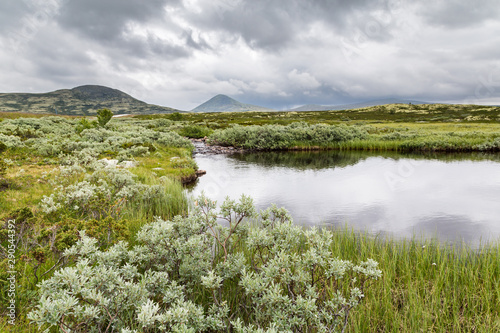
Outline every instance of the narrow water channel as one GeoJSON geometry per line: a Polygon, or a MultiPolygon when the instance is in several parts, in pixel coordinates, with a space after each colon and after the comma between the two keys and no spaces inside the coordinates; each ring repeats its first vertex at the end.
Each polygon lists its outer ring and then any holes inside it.
{"type": "Polygon", "coordinates": [[[197,154],[195,158],[199,168],[208,171],[188,191],[195,196],[203,191],[212,199],[222,202],[226,196],[236,199],[242,194],[251,195],[259,209],[263,209],[274,203],[289,209],[295,223],[310,226],[345,225],[371,233],[405,238],[418,237],[430,238],[435,237],[443,242],[464,242],[476,246],[487,241],[500,239],[500,155],[425,155],[373,154],[362,152],[275,152],[222,155],[197,154]]]}

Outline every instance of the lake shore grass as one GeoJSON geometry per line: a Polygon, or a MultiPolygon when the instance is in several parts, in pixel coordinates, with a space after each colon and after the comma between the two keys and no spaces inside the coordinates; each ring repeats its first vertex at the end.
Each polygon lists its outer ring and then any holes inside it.
{"type": "Polygon", "coordinates": [[[367,292],[363,305],[359,307],[350,319],[349,332],[500,332],[500,241],[485,244],[478,250],[463,244],[452,245],[440,243],[435,240],[422,240],[415,238],[408,240],[384,239],[375,237],[366,233],[360,233],[346,227],[334,229],[334,239],[332,252],[345,259],[372,258],[378,262],[383,274],[381,280],[371,286],[367,292]]]}

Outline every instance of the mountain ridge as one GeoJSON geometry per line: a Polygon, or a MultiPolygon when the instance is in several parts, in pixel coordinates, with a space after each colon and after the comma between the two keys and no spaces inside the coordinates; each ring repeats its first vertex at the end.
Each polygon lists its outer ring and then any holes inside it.
{"type": "Polygon", "coordinates": [[[150,104],[139,100],[119,90],[99,85],[83,85],[69,89],[61,89],[45,93],[0,93],[0,112],[12,112],[41,113],[68,115],[94,115],[98,109],[107,108],[111,110],[114,114],[137,114],[168,113],[180,111],[176,109],[150,104]]]}
{"type": "Polygon", "coordinates": [[[434,104],[427,102],[405,99],[387,98],[389,99],[376,100],[365,102],[348,104],[334,105],[328,105],[308,104],[293,108],[284,111],[316,111],[339,110],[345,110],[363,108],[367,107],[383,105],[392,104],[409,104],[407,103],[416,104],[434,104]]]}

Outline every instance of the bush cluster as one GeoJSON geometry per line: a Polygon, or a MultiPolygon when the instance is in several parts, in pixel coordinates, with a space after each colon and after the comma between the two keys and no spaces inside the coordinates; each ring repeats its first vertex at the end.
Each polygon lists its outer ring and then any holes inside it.
{"type": "Polygon", "coordinates": [[[336,125],[296,123],[286,126],[279,125],[247,126],[243,126],[237,125],[226,129],[216,130],[209,138],[211,143],[228,146],[240,147],[248,149],[267,150],[274,150],[290,148],[298,144],[316,145],[323,146],[333,146],[341,142],[366,138],[367,134],[365,130],[355,127],[350,127],[343,125],[336,125]]]}
{"type": "Polygon", "coordinates": [[[110,122],[104,127],[96,127],[94,122],[89,122],[84,118],[79,120],[54,117],[45,117],[40,119],[30,118],[8,119],[0,123],[0,142],[8,148],[26,148],[41,156],[50,157],[57,157],[60,153],[73,154],[86,149],[95,151],[97,154],[113,156],[123,160],[134,156],[143,156],[155,150],[155,144],[172,147],[179,147],[192,148],[190,141],[180,136],[171,128],[172,122],[166,119],[162,119],[147,121],[130,121],[110,122]]]}
{"type": "Polygon", "coordinates": [[[16,303],[18,307],[19,329],[28,329],[26,314],[33,303],[37,283],[49,277],[60,267],[68,264],[68,259],[61,254],[79,240],[78,230],[86,230],[88,235],[95,238],[97,247],[103,250],[122,240],[133,240],[136,231],[146,222],[157,216],[168,218],[187,211],[187,200],[178,178],[196,168],[194,161],[190,158],[191,142],[177,133],[178,129],[171,120],[163,119],[140,121],[133,119],[110,120],[110,114],[103,113],[101,124],[86,118],[74,119],[55,117],[7,119],[0,121],[0,192],[10,191],[1,198],[0,253],[0,313],[6,314],[9,299],[5,297],[9,286],[7,272],[14,270],[7,260],[7,248],[10,240],[7,220],[15,220],[15,269],[18,273],[18,298],[16,303]],[[154,166],[162,166],[162,159],[175,156],[175,163],[167,160],[165,164],[169,169],[159,176],[149,170],[154,166]],[[22,167],[15,177],[5,171],[11,167],[22,167]],[[151,155],[141,160],[142,164],[138,164],[133,157],[151,155]],[[126,170],[124,167],[139,166],[133,170],[137,176],[126,170]],[[54,169],[53,164],[60,165],[54,169]]]}
{"type": "Polygon", "coordinates": [[[180,135],[191,138],[203,138],[209,136],[212,132],[212,130],[205,126],[195,125],[188,125],[183,127],[182,127],[179,132],[180,135]]]}
{"type": "Polygon", "coordinates": [[[257,215],[251,199],[243,196],[239,202],[225,200],[217,214],[215,203],[202,195],[196,202],[195,210],[187,217],[176,216],[172,221],[157,220],[144,226],[137,235],[137,244],[131,248],[126,242],[120,242],[106,251],[100,250],[96,240],[82,232],[77,244],[65,252],[65,257],[75,259],[75,265],[58,270],[54,276],[40,284],[40,302],[27,317],[43,328],[57,327],[62,330],[76,332],[219,332],[232,330],[236,332],[333,332],[344,328],[350,313],[364,297],[364,290],[369,280],[375,280],[382,275],[375,261],[368,259],[357,264],[334,257],[331,252],[332,233],[294,226],[286,210],[273,206],[257,215]],[[257,224],[252,226],[245,222],[254,217],[257,224]],[[227,222],[226,228],[217,222],[221,219],[227,222]]]}

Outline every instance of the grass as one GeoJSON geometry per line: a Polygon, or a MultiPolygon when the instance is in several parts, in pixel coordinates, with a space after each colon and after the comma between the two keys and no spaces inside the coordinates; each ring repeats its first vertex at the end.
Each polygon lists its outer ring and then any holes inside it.
{"type": "Polygon", "coordinates": [[[378,262],[383,273],[382,279],[371,286],[367,292],[365,301],[350,318],[349,332],[500,332],[500,243],[486,245],[480,250],[473,250],[464,245],[449,246],[434,240],[421,241],[415,238],[411,240],[382,240],[367,234],[360,234],[344,227],[335,231],[332,252],[342,258],[353,260],[360,258],[372,258],[378,262]]]}
{"type": "Polygon", "coordinates": [[[84,116],[59,115],[51,114],[27,113],[23,112],[0,112],[0,120],[3,119],[8,119],[29,118],[41,118],[49,116],[56,116],[69,119],[74,118],[80,118],[84,116]]]}
{"type": "Polygon", "coordinates": [[[192,158],[190,149],[182,148],[163,147],[152,154],[148,156],[140,157],[136,157],[137,167],[131,168],[130,171],[137,175],[140,181],[145,181],[145,183],[151,185],[151,183],[146,181],[153,176],[157,178],[164,176],[174,178],[182,182],[191,178],[191,177],[197,169],[196,164],[192,158]]]}
{"type": "Polygon", "coordinates": [[[0,216],[6,212],[24,207],[28,207],[34,209],[44,195],[51,192],[54,187],[48,183],[48,177],[44,175],[47,174],[56,167],[53,165],[41,165],[37,163],[35,158],[30,160],[25,160],[19,165],[8,167],[6,175],[9,185],[2,193],[0,197],[0,216]]]}

